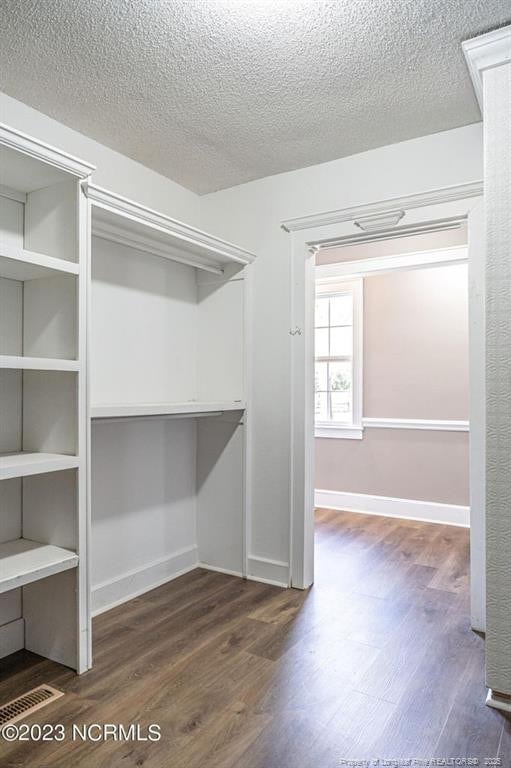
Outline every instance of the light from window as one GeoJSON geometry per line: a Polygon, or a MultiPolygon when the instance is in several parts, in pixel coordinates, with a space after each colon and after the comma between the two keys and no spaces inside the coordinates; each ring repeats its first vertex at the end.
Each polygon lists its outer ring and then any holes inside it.
{"type": "Polygon", "coordinates": [[[315,421],[345,424],[351,424],[353,419],[353,294],[351,290],[327,294],[317,292],[315,310],[315,421]]]}

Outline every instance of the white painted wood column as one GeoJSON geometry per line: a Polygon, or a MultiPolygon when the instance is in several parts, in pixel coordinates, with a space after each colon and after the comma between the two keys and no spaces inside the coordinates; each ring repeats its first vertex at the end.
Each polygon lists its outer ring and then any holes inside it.
{"type": "Polygon", "coordinates": [[[511,25],[465,43],[464,50],[482,111],[484,123],[486,254],[486,572],[487,576],[486,643],[486,680],[489,690],[487,704],[511,712],[511,25]]]}

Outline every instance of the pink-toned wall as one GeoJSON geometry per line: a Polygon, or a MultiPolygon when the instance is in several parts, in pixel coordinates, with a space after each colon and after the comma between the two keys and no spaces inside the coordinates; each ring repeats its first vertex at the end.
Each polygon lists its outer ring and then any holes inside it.
{"type": "MultiPolygon", "coordinates": [[[[466,264],[370,276],[364,279],[364,417],[446,420],[468,420],[468,286],[466,264]]],[[[469,484],[468,433],[462,432],[366,428],[362,440],[316,439],[316,488],[320,489],[467,505],[469,484]]]]}

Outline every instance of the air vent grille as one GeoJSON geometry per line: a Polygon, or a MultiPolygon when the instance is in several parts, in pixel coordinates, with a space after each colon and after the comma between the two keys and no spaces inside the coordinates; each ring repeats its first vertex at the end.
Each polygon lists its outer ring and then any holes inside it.
{"type": "Polygon", "coordinates": [[[17,721],[63,696],[63,692],[59,691],[51,686],[47,685],[41,685],[18,697],[0,706],[0,729],[8,723],[17,721]]]}

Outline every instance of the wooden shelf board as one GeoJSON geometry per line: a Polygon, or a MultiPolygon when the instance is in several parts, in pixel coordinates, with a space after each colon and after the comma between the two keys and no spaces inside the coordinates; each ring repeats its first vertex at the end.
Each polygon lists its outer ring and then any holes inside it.
{"type": "Polygon", "coordinates": [[[79,275],[79,267],[77,263],[20,248],[11,247],[0,243],[0,277],[21,281],[47,277],[61,273],[79,275]]]}
{"type": "Polygon", "coordinates": [[[197,415],[211,413],[222,413],[226,411],[243,411],[246,405],[240,401],[232,401],[226,402],[218,401],[206,402],[188,401],[186,402],[160,403],[148,404],[143,403],[137,404],[115,404],[95,405],[91,407],[91,415],[92,419],[111,418],[122,418],[152,416],[164,416],[197,415]]]}
{"type": "Polygon", "coordinates": [[[58,371],[79,371],[79,362],[75,360],[48,358],[18,356],[0,355],[0,369],[35,370],[58,371]]]}
{"type": "Polygon", "coordinates": [[[222,274],[225,267],[233,264],[242,267],[252,262],[255,258],[254,254],[242,248],[127,199],[87,182],[86,191],[92,205],[92,231],[93,235],[165,258],[184,263],[217,274],[222,274]]]}
{"type": "Polygon", "coordinates": [[[78,562],[78,557],[76,553],[58,546],[43,544],[26,539],[17,539],[0,544],[0,593],[14,589],[46,577],[77,566],[78,562]]]}
{"type": "Polygon", "coordinates": [[[71,455],[29,452],[17,452],[0,454],[0,480],[26,476],[70,469],[77,468],[79,464],[79,457],[71,455]]]}

